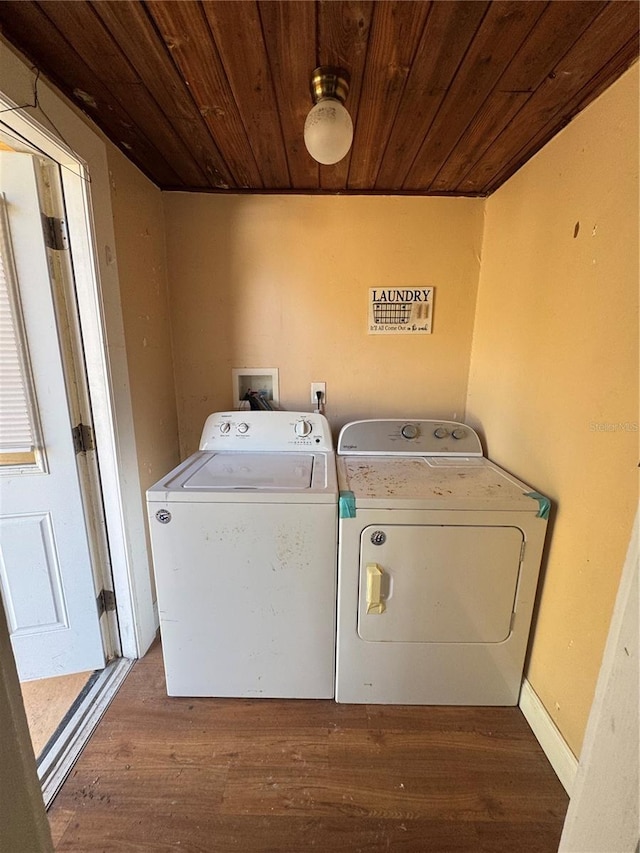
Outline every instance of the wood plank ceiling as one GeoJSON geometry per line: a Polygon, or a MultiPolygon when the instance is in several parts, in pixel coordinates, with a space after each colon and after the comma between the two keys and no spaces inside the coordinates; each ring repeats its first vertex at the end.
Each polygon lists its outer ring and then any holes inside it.
{"type": "Polygon", "coordinates": [[[388,193],[489,195],[635,61],[638,55],[638,3],[633,0],[574,2],[538,0],[379,2],[210,0],[204,2],[48,0],[0,1],[0,31],[93,120],[151,180],[164,190],[388,193]],[[352,151],[336,166],[318,166],[305,149],[302,132],[305,117],[312,105],[309,86],[312,69],[321,63],[342,66],[351,74],[351,88],[346,104],[355,124],[352,151]]]}

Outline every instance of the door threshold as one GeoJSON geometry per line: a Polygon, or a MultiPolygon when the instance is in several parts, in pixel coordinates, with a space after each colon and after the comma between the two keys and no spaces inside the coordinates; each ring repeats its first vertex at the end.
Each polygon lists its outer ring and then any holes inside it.
{"type": "Polygon", "coordinates": [[[45,808],[49,808],[53,800],[121,685],[135,661],[127,658],[117,658],[96,674],[84,689],[47,744],[37,762],[38,775],[41,785],[45,808]]]}

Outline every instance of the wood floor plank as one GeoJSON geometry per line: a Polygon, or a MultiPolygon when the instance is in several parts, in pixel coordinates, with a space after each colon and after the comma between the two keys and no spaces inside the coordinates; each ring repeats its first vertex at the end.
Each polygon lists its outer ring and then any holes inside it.
{"type": "Polygon", "coordinates": [[[173,832],[174,827],[195,826],[218,810],[222,802],[227,772],[226,768],[199,768],[167,767],[161,772],[154,770],[102,770],[98,773],[83,767],[77,767],[56,799],[56,808],[59,799],[63,808],[67,805],[75,808],[75,814],[55,849],[81,851],[112,849],[155,849],[166,841],[179,848],[181,837],[173,832]]]}
{"type": "Polygon", "coordinates": [[[412,705],[367,705],[368,727],[387,730],[442,731],[467,731],[492,734],[495,730],[504,734],[513,733],[520,733],[530,738],[531,731],[518,707],[447,706],[430,706],[427,713],[424,706],[412,705]]]}
{"type": "Polygon", "coordinates": [[[127,727],[106,722],[103,733],[107,736],[89,745],[83,757],[83,765],[94,769],[111,768],[146,770],[168,767],[227,767],[231,765],[257,767],[263,765],[292,767],[312,765],[328,766],[328,744],[326,731],[311,728],[286,730],[283,734],[253,730],[241,730],[236,733],[203,731],[199,728],[165,733],[139,725],[127,727]]]}
{"type": "Polygon", "coordinates": [[[540,822],[548,818],[557,801],[557,793],[541,790],[538,785],[533,792],[506,779],[498,785],[494,774],[473,770],[462,775],[447,775],[443,772],[417,776],[382,763],[378,769],[326,770],[306,770],[230,768],[220,812],[226,814],[314,814],[328,817],[338,813],[348,816],[409,820],[424,819],[456,822],[465,821],[511,822],[516,813],[521,824],[540,822]]]}
{"type": "Polygon", "coordinates": [[[362,705],[352,706],[340,705],[328,700],[223,699],[173,698],[162,695],[156,698],[149,698],[129,691],[124,695],[118,695],[119,702],[117,718],[124,725],[132,724],[142,716],[149,724],[167,728],[213,727],[218,731],[230,731],[247,730],[280,731],[292,728],[320,727],[327,730],[345,727],[352,728],[367,728],[370,724],[366,706],[362,705]]]}
{"type": "MultiPolygon", "coordinates": [[[[407,822],[396,820],[384,820],[300,817],[262,816],[258,818],[238,816],[209,816],[197,825],[187,825],[185,820],[174,814],[164,818],[151,835],[144,836],[141,830],[130,824],[114,825],[103,839],[90,841],[83,849],[84,853],[128,853],[150,851],[157,853],[173,853],[177,850],[189,853],[303,853],[310,851],[325,853],[422,853],[438,851],[442,853],[485,853],[512,853],[523,848],[513,845],[513,835],[509,840],[511,847],[498,845],[492,848],[484,848],[476,828],[469,823],[453,827],[447,823],[428,821],[407,822]],[[189,842],[178,843],[188,832],[189,842]]],[[[77,833],[69,832],[60,851],[74,851],[79,849],[76,839],[85,839],[77,833]]],[[[532,848],[532,853],[541,852],[552,848],[532,848]]]]}
{"type": "Polygon", "coordinates": [[[146,658],[136,664],[48,812],[57,851],[81,853],[128,853],[132,851],[188,851],[192,853],[302,853],[311,850],[329,853],[549,853],[557,850],[568,799],[518,708],[468,708],[344,705],[323,701],[167,698],[157,644],[146,658]]]}
{"type": "Polygon", "coordinates": [[[59,807],[54,813],[50,811],[49,820],[53,844],[57,847],[72,821],[75,817],[76,813],[76,808],[71,808],[59,807]]]}
{"type": "Polygon", "coordinates": [[[533,748],[530,738],[507,736],[497,733],[491,736],[480,736],[474,732],[439,731],[435,732],[400,732],[378,729],[365,731],[353,731],[343,730],[329,733],[329,767],[378,767],[382,761],[386,766],[397,767],[412,775],[443,772],[450,775],[463,775],[476,767],[481,767],[484,772],[516,773],[540,775],[547,780],[546,760],[542,761],[538,749],[533,748]]]}

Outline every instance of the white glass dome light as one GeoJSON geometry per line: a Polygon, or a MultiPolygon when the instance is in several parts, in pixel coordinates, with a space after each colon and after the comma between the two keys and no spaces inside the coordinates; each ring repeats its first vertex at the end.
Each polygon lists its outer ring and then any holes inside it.
{"type": "Polygon", "coordinates": [[[332,165],[343,159],[350,149],[353,138],[353,126],[351,118],[343,104],[349,89],[349,76],[344,70],[324,66],[317,68],[313,73],[311,83],[312,94],[316,103],[307,116],[304,128],[304,141],[310,155],[318,162],[324,165],[332,165]]]}
{"type": "Polygon", "coordinates": [[[304,139],[307,150],[316,161],[325,165],[335,164],[345,157],[350,149],[353,137],[353,124],[349,113],[339,100],[332,98],[323,98],[312,108],[306,119],[304,129],[304,139]]]}

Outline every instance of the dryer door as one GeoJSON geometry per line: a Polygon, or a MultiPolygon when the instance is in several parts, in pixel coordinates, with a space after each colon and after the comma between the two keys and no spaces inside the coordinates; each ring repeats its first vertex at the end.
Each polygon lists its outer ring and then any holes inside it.
{"type": "Polygon", "coordinates": [[[520,567],[523,538],[522,530],[514,527],[480,526],[381,525],[366,527],[361,533],[358,628],[359,637],[368,641],[425,643],[498,643],[504,641],[510,633],[520,567]]]}

